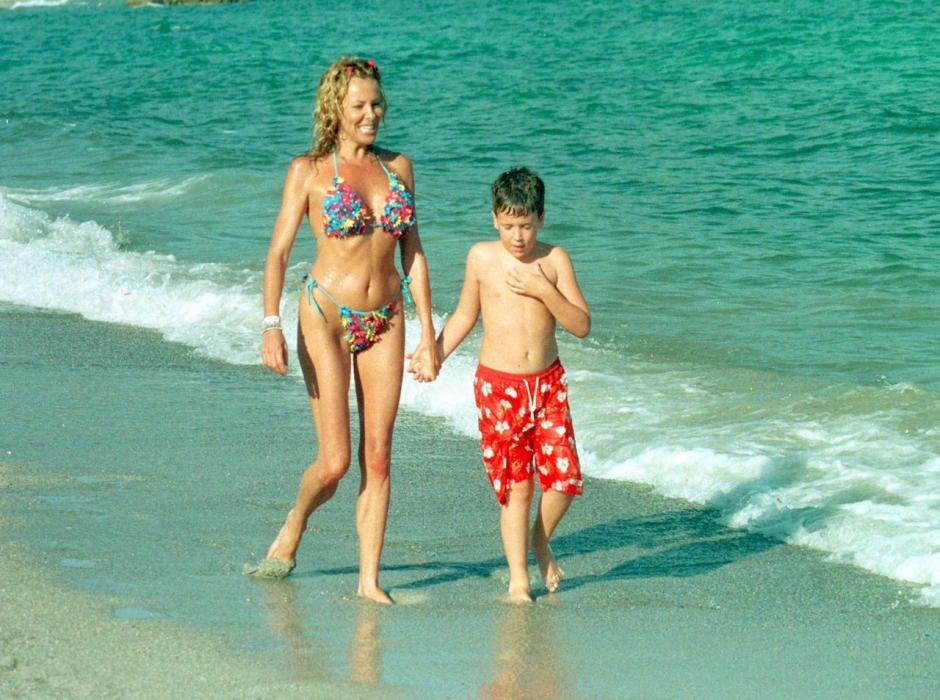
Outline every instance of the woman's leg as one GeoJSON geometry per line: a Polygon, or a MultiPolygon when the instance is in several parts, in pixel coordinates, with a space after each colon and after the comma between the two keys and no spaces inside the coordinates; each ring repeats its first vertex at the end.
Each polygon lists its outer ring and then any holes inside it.
{"type": "MultiPolygon", "coordinates": [[[[268,551],[268,556],[288,562],[292,560],[305,530],[308,519],[314,510],[332,497],[350,462],[350,437],[348,395],[350,371],[350,355],[344,340],[333,330],[338,321],[320,316],[303,300],[299,306],[298,354],[308,393],[317,440],[317,456],[302,474],[294,505],[268,551]]],[[[333,309],[324,309],[328,315],[333,309]]]]}
{"type": "Polygon", "coordinates": [[[356,505],[356,523],[360,544],[360,574],[358,592],[360,596],[387,603],[393,602],[387,593],[380,588],[378,580],[379,564],[383,545],[390,495],[390,460],[393,428],[400,397],[404,364],[404,321],[400,303],[395,318],[378,343],[355,356],[354,362],[356,389],[360,421],[359,461],[361,473],[361,483],[356,505]]]}

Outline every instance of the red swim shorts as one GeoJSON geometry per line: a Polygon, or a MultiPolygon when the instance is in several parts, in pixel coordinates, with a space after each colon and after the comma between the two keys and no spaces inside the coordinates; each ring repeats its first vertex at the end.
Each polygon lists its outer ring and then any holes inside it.
{"type": "Polygon", "coordinates": [[[499,502],[505,505],[510,481],[517,482],[529,479],[535,472],[543,491],[550,489],[573,495],[582,494],[582,479],[567,398],[567,381],[564,368],[558,359],[547,368],[534,374],[512,374],[478,366],[474,381],[474,394],[479,413],[479,425],[484,466],[499,502]]]}

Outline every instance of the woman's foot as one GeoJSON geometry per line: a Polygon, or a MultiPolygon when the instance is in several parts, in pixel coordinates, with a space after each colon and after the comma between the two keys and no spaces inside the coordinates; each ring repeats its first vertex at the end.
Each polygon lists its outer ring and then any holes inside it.
{"type": "Polygon", "coordinates": [[[267,551],[266,558],[280,560],[286,563],[293,562],[295,553],[299,546],[306,524],[297,522],[292,518],[295,510],[291,509],[278,533],[267,551]]]}
{"type": "Polygon", "coordinates": [[[301,537],[305,528],[304,524],[295,522],[292,509],[288,514],[285,521],[268,550],[265,558],[256,564],[245,566],[243,570],[245,574],[263,578],[277,579],[286,577],[296,566],[294,555],[299,546],[301,537]]]}
{"type": "Polygon", "coordinates": [[[268,557],[255,564],[246,565],[242,571],[247,575],[254,576],[259,578],[278,579],[286,577],[295,567],[295,561],[292,559],[288,562],[272,557],[268,557]]]}

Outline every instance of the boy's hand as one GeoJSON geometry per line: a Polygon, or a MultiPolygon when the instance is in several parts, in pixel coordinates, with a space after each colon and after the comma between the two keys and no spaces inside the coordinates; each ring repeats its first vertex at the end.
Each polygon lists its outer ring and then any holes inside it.
{"type": "Polygon", "coordinates": [[[539,263],[534,265],[520,266],[511,269],[508,273],[506,279],[507,285],[514,293],[535,298],[540,300],[549,292],[555,288],[542,269],[539,263]]]}
{"type": "Polygon", "coordinates": [[[420,362],[414,358],[414,353],[406,353],[405,357],[408,361],[406,368],[407,372],[412,375],[413,379],[418,382],[427,382],[431,381],[425,372],[420,362]]]}

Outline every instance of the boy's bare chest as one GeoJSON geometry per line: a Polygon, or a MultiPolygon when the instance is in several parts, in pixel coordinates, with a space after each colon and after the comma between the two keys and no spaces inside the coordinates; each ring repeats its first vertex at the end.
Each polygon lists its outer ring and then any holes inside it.
{"type": "Polygon", "coordinates": [[[508,282],[510,271],[520,272],[520,266],[496,265],[489,266],[480,277],[482,309],[485,315],[498,315],[508,319],[523,315],[529,317],[551,314],[541,301],[533,297],[517,293],[510,289],[508,282]]]}

